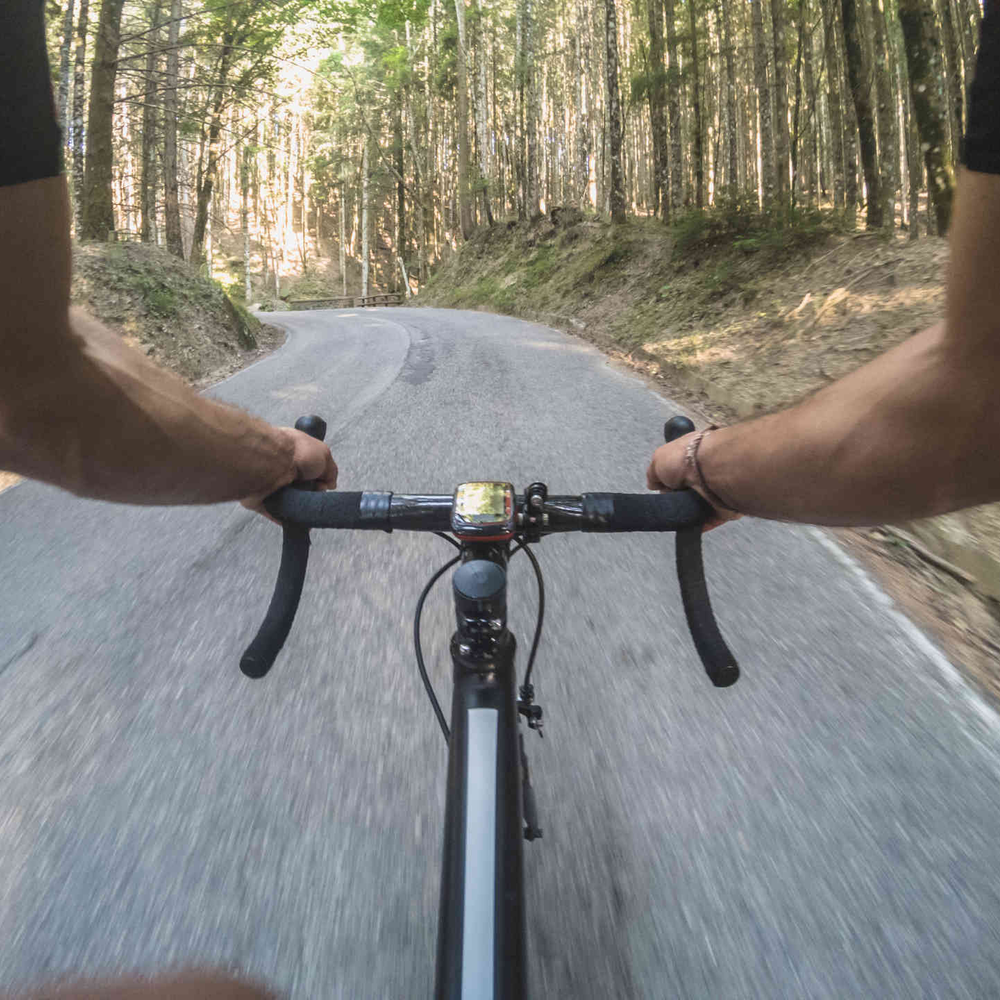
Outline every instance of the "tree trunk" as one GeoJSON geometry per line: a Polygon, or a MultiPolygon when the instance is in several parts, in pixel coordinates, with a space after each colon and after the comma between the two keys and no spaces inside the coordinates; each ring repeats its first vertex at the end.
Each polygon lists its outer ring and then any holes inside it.
{"type": "Polygon", "coordinates": [[[775,172],[776,196],[783,206],[787,208],[789,191],[789,141],[788,102],[785,65],[787,60],[784,26],[784,0],[771,0],[771,6],[774,54],[774,106],[775,120],[773,127],[775,150],[775,172]]]}
{"type": "Polygon", "coordinates": [[[455,5],[458,29],[458,43],[456,49],[457,129],[458,159],[458,191],[461,232],[464,239],[469,241],[474,230],[472,217],[471,194],[469,181],[470,161],[469,153],[468,112],[467,54],[464,5],[466,0],[455,0],[455,5]]]}
{"type": "Polygon", "coordinates": [[[670,199],[669,208],[672,213],[681,207],[683,199],[683,172],[680,101],[681,81],[675,18],[674,0],[664,0],[664,7],[667,33],[668,71],[667,79],[670,144],[669,170],[670,178],[670,199]]]}
{"type": "Polygon", "coordinates": [[[653,214],[667,220],[669,214],[668,180],[669,176],[666,109],[666,83],[664,57],[663,10],[663,0],[647,0],[650,43],[649,89],[648,94],[653,154],[653,214]]]}
{"type": "Polygon", "coordinates": [[[898,124],[897,119],[897,109],[891,75],[895,61],[892,57],[885,16],[880,0],[871,0],[874,28],[875,50],[878,56],[875,67],[876,91],[878,102],[878,132],[881,170],[880,188],[882,201],[882,225],[889,232],[893,232],[895,219],[895,194],[899,184],[898,177],[899,159],[897,145],[898,124]]]}
{"type": "Polygon", "coordinates": [[[764,36],[761,0],[750,0],[752,9],[754,52],[754,71],[758,102],[758,110],[760,127],[762,205],[766,211],[773,206],[776,190],[774,147],[772,131],[771,100],[767,71],[767,52],[764,36]]]}
{"type": "Polygon", "coordinates": [[[430,140],[426,148],[425,183],[428,202],[427,213],[428,256],[439,257],[439,244],[438,239],[440,216],[435,209],[435,192],[438,180],[437,158],[439,121],[435,105],[435,96],[431,86],[432,73],[437,67],[437,22],[438,0],[431,0],[430,11],[430,24],[431,40],[425,60],[424,87],[424,95],[427,118],[427,130],[430,140]]]}
{"type": "MultiPolygon", "coordinates": [[[[308,195],[309,179],[306,169],[307,156],[305,151],[308,144],[308,138],[303,137],[302,121],[300,117],[298,124],[297,134],[299,158],[298,163],[298,178],[300,194],[300,251],[303,273],[307,273],[308,259],[308,231],[309,199],[308,195]]],[[[317,237],[317,249],[319,249],[317,237]]]]}
{"type": "Polygon", "coordinates": [[[369,259],[370,255],[369,234],[369,140],[366,135],[363,145],[362,168],[362,213],[361,217],[362,273],[362,296],[367,296],[369,292],[369,259]]]}
{"type": "Polygon", "coordinates": [[[339,186],[338,226],[339,244],[339,261],[342,289],[342,295],[347,296],[346,251],[346,185],[342,179],[339,186]]]}
{"type": "Polygon", "coordinates": [[[539,113],[538,102],[538,68],[535,64],[535,54],[534,49],[536,38],[534,10],[532,0],[527,0],[525,8],[526,112],[526,188],[527,212],[529,219],[539,212],[538,126],[539,113]]]}
{"type": "Polygon", "coordinates": [[[794,208],[800,189],[799,169],[801,144],[802,106],[802,66],[804,50],[809,41],[805,38],[806,12],[806,0],[799,0],[795,72],[795,92],[791,149],[791,204],[794,208]]]}
{"type": "Polygon", "coordinates": [[[397,92],[395,101],[394,134],[394,166],[396,177],[396,215],[395,254],[405,258],[407,248],[406,217],[406,188],[404,170],[404,142],[402,117],[403,113],[403,94],[401,86],[397,92]]]}
{"type": "Polygon", "coordinates": [[[155,135],[157,122],[156,107],[157,77],[161,11],[160,0],[153,0],[150,13],[151,30],[148,36],[148,48],[146,53],[141,145],[141,242],[150,242],[155,228],[155,135]]]}
{"type": "MultiPolygon", "coordinates": [[[[586,9],[582,0],[578,0],[576,8],[577,72],[577,154],[576,159],[577,177],[578,207],[582,210],[587,207],[592,207],[590,196],[590,139],[588,73],[589,68],[588,47],[585,42],[587,35],[586,9]]],[[[664,204],[666,204],[666,196],[664,191],[664,204]]]]}
{"type": "Polygon", "coordinates": [[[856,0],[842,0],[842,10],[847,68],[854,106],[857,118],[860,141],[862,164],[867,192],[867,211],[866,226],[870,229],[881,228],[883,207],[877,158],[874,113],[871,100],[870,75],[863,44],[856,0]]]}
{"type": "Polygon", "coordinates": [[[824,16],[824,55],[826,66],[828,93],[828,107],[830,119],[833,200],[834,208],[838,210],[845,210],[845,149],[844,118],[841,97],[841,78],[837,53],[835,22],[837,16],[836,5],[828,3],[824,16]]]}
{"type": "MultiPolygon", "coordinates": [[[[752,200],[756,203],[758,199],[759,177],[757,149],[758,135],[757,104],[754,74],[754,47],[752,43],[742,45],[742,55],[740,97],[737,110],[739,128],[741,189],[745,192],[752,192],[752,200]]],[[[739,15],[738,34],[744,41],[751,36],[751,11],[748,4],[741,3],[733,9],[739,15]]]]}
{"type": "Polygon", "coordinates": [[[208,133],[208,159],[199,184],[190,260],[193,266],[200,266],[205,260],[205,237],[210,207],[220,152],[221,119],[233,50],[232,34],[223,35],[217,77],[213,89],[214,94],[208,133]]]}
{"type": "Polygon", "coordinates": [[[490,167],[490,150],[487,119],[486,23],[481,0],[477,0],[478,24],[478,42],[477,51],[478,83],[476,91],[476,116],[479,168],[479,188],[481,195],[484,216],[488,225],[493,226],[493,217],[489,189],[490,167]]]}
{"type": "Polygon", "coordinates": [[[946,112],[939,87],[943,74],[940,44],[933,9],[925,0],[899,0],[898,8],[906,49],[910,92],[927,173],[930,199],[933,207],[939,235],[944,235],[948,229],[955,183],[953,164],[947,142],[946,112]]]}
{"type": "Polygon", "coordinates": [[[947,119],[950,129],[953,164],[957,167],[959,149],[963,134],[963,94],[962,69],[958,46],[952,15],[951,0],[938,0],[940,11],[945,69],[947,81],[948,109],[947,119]]]}
{"type": "Polygon", "coordinates": [[[920,148],[920,142],[915,115],[913,111],[912,102],[908,93],[904,97],[904,106],[906,110],[906,147],[909,194],[908,201],[909,241],[916,241],[919,237],[919,196],[923,183],[925,174],[924,163],[920,148]]]}
{"type": "Polygon", "coordinates": [[[842,105],[844,136],[845,210],[845,220],[849,228],[855,228],[858,203],[857,138],[857,122],[853,100],[846,97],[845,89],[850,89],[846,73],[846,59],[842,12],[838,4],[834,1],[831,5],[832,11],[832,24],[836,56],[836,70],[840,92],[843,96],[842,105]]]}
{"type": "Polygon", "coordinates": [[[624,223],[626,217],[622,155],[622,125],[618,78],[618,48],[615,0],[605,0],[606,85],[607,93],[608,138],[610,166],[609,210],[613,224],[624,223]]]}
{"type": "MultiPolygon", "coordinates": [[[[414,183],[413,213],[415,220],[415,233],[418,265],[417,272],[418,287],[425,279],[426,265],[426,253],[424,180],[419,147],[417,125],[413,103],[412,83],[407,83],[405,90],[405,109],[411,149],[414,183]]],[[[413,55],[409,22],[407,22],[407,46],[412,67],[413,55]]]]}
{"type": "Polygon", "coordinates": [[[74,0],[67,0],[64,15],[62,37],[60,48],[60,60],[58,98],[58,107],[59,125],[62,131],[62,139],[64,147],[70,148],[69,94],[70,90],[70,57],[72,44],[74,23],[74,0]]]}
{"type": "Polygon", "coordinates": [[[732,21],[732,8],[733,0],[721,0],[721,14],[726,67],[726,122],[727,144],[727,186],[731,195],[739,193],[737,138],[738,136],[734,45],[732,21]]]}
{"type": "Polygon", "coordinates": [[[526,101],[527,64],[525,49],[525,42],[527,30],[528,0],[517,0],[516,23],[515,72],[515,104],[516,108],[515,149],[515,164],[517,208],[518,218],[523,221],[527,216],[527,202],[526,101]]]}
{"type": "Polygon", "coordinates": [[[84,166],[84,129],[85,83],[85,60],[88,23],[89,0],[81,0],[77,28],[77,38],[74,62],[72,149],[72,171],[76,232],[81,237],[83,226],[83,207],[85,203],[84,166]]]}
{"type": "Polygon", "coordinates": [[[980,22],[982,14],[979,0],[955,0],[955,14],[961,29],[960,33],[965,81],[970,85],[974,75],[980,22]]]}
{"type": "Polygon", "coordinates": [[[80,235],[81,239],[105,241],[115,228],[113,196],[113,136],[114,94],[120,39],[120,23],[124,0],[103,0],[100,17],[94,61],[92,68],[85,164],[83,222],[80,235]]]}
{"type": "MultiPolygon", "coordinates": [[[[806,104],[802,134],[806,137],[804,147],[799,154],[800,172],[802,176],[802,191],[807,205],[813,205],[816,199],[818,166],[820,158],[816,149],[822,133],[818,94],[813,69],[813,48],[814,42],[811,33],[805,30],[803,40],[803,70],[806,104]]],[[[800,0],[804,29],[808,19],[809,6],[806,0],[800,0]]]]}
{"type": "Polygon", "coordinates": [[[697,23],[695,7],[695,0],[687,0],[691,40],[692,104],[693,122],[693,166],[695,181],[695,197],[697,209],[704,207],[704,159],[702,118],[701,105],[697,23]]]}
{"type": "Polygon", "coordinates": [[[168,32],[166,70],[163,97],[163,132],[164,214],[166,245],[169,252],[183,260],[184,250],[180,217],[177,148],[177,89],[179,69],[179,36],[182,13],[181,0],[172,0],[168,32]]]}
{"type": "Polygon", "coordinates": [[[250,243],[249,208],[250,164],[251,154],[249,145],[243,145],[240,168],[241,209],[241,226],[243,237],[244,287],[244,302],[249,306],[251,299],[251,262],[250,243]]]}

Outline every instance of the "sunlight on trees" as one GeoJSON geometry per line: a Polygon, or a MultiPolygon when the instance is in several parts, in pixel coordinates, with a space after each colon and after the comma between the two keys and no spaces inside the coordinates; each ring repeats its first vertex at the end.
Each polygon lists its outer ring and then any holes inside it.
{"type": "Polygon", "coordinates": [[[837,211],[850,226],[862,208],[867,226],[945,232],[981,10],[974,0],[468,0],[64,0],[48,4],[52,63],[66,143],[77,239],[134,238],[161,244],[230,285],[240,297],[282,296],[291,277],[309,276],[319,260],[330,262],[322,277],[329,294],[402,289],[417,290],[434,265],[484,228],[564,205],[615,216],[654,215],[666,221],[686,210],[767,212],[780,225],[797,206],[837,211]]]}

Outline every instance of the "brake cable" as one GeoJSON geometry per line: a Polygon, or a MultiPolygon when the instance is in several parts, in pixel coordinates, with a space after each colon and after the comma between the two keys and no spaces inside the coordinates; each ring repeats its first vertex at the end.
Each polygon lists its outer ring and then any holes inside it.
{"type": "Polygon", "coordinates": [[[537,559],[528,546],[528,542],[522,537],[518,537],[518,545],[511,554],[512,556],[519,551],[524,551],[531,562],[536,578],[538,590],[538,608],[535,631],[526,669],[523,688],[528,688],[544,622],[545,600],[545,594],[543,576],[537,559]]]}
{"type": "MultiPolygon", "coordinates": [[[[421,678],[446,741],[450,741],[450,731],[430,681],[422,654],[420,634],[420,625],[423,607],[425,600],[433,586],[442,575],[460,560],[461,554],[454,557],[438,569],[425,586],[418,600],[414,620],[414,643],[418,668],[421,678]]],[[[452,539],[443,536],[449,541],[452,539]]]]}
{"type": "MultiPolygon", "coordinates": [[[[425,586],[418,599],[414,619],[414,645],[419,674],[446,742],[450,741],[450,730],[430,680],[422,652],[420,625],[425,601],[434,585],[462,557],[460,552],[436,571],[425,586]]],[[[538,590],[538,611],[533,639],[521,692],[522,699],[529,690],[533,696],[530,681],[544,622],[545,596],[543,576],[537,559],[531,551],[525,538],[520,535],[510,557],[523,550],[529,559],[535,574],[538,590]]],[[[442,531],[433,533],[461,551],[461,545],[442,531]]]]}

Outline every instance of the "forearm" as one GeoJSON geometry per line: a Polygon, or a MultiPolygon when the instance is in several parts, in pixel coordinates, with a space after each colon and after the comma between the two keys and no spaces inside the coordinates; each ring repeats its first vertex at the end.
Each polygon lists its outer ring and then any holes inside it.
{"type": "Polygon", "coordinates": [[[926,516],[1000,499],[1000,412],[995,399],[1000,370],[1000,289],[996,269],[1000,254],[1000,176],[962,171],[950,234],[951,257],[945,322],[914,337],[792,409],[753,422],[714,432],[703,441],[699,456],[705,478],[713,490],[740,511],[766,517],[829,524],[864,524],[926,516]]]}
{"type": "Polygon", "coordinates": [[[99,324],[74,310],[65,329],[49,335],[49,352],[35,361],[35,370],[23,372],[19,382],[30,390],[5,395],[0,412],[0,467],[61,486],[80,495],[132,503],[210,503],[266,493],[294,479],[294,445],[287,432],[194,393],[184,382],[156,367],[99,324]]]}
{"type": "Polygon", "coordinates": [[[0,468],[55,484],[84,496],[135,503],[207,503],[262,495],[293,480],[296,472],[293,434],[198,395],[182,382],[124,344],[120,338],[80,312],[68,310],[71,265],[68,232],[68,198],[64,178],[53,177],[0,189],[0,300],[5,304],[0,320],[0,468]]]}
{"type": "Polygon", "coordinates": [[[992,399],[995,361],[958,347],[941,324],[918,335],[790,410],[711,433],[703,441],[698,455],[705,481],[727,504],[744,513],[770,518],[826,524],[864,524],[926,516],[1000,498],[1000,465],[995,454],[995,442],[1000,441],[1000,425],[992,399]]]}

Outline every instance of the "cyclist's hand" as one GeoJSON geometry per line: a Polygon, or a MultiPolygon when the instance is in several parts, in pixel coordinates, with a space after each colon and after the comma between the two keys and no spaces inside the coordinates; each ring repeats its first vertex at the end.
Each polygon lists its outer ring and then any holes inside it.
{"type": "MultiPolygon", "coordinates": [[[[649,489],[664,492],[688,488],[693,489],[701,495],[707,502],[711,503],[705,492],[689,473],[689,468],[686,462],[686,451],[692,435],[686,435],[657,448],[647,469],[647,485],[649,489]]],[[[708,531],[728,521],[738,519],[741,515],[735,512],[718,508],[713,505],[713,516],[704,523],[704,530],[708,531]]]]}
{"type": "MultiPolygon", "coordinates": [[[[301,431],[288,427],[280,427],[279,431],[291,439],[294,448],[293,459],[294,472],[285,481],[276,485],[275,490],[293,482],[314,481],[318,490],[331,490],[337,487],[338,468],[326,444],[301,431]]],[[[263,501],[274,489],[267,493],[244,498],[241,502],[245,507],[256,511],[273,520],[263,507],[263,501]]]]}

